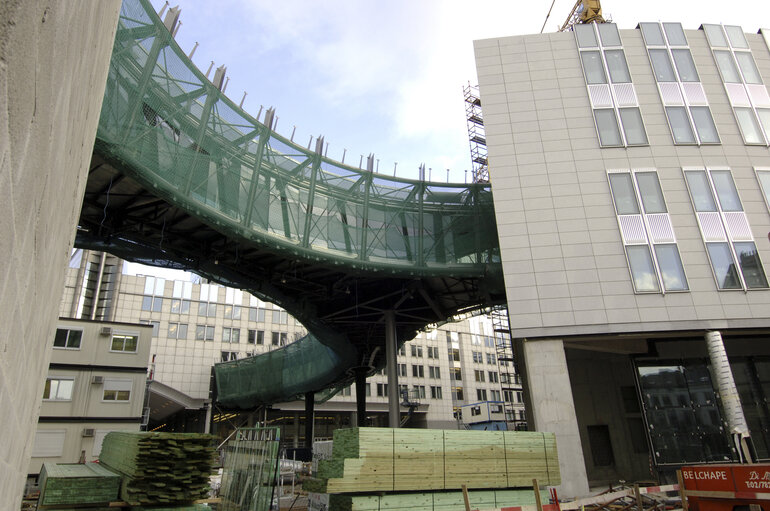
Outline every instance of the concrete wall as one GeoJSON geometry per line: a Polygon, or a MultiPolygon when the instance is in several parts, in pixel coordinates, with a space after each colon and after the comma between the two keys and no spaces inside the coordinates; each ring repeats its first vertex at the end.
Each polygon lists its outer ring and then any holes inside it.
{"type": "MultiPolygon", "coordinates": [[[[685,31],[722,141],[720,146],[674,146],[640,30],[621,30],[621,37],[649,139],[649,147],[600,148],[573,33],[560,33],[513,37],[476,41],[475,48],[490,166],[512,328],[517,337],[554,336],[604,332],[653,331],[693,328],[724,328],[730,326],[767,326],[770,290],[718,291],[682,172],[682,166],[727,166],[731,169],[765,269],[770,268],[770,217],[752,167],[770,167],[770,154],[766,146],[745,146],[703,31],[685,31]],[[657,168],[690,288],[687,293],[634,294],[608,183],[607,169],[657,168]]],[[[761,35],[747,34],[758,67],[766,82],[770,77],[770,53],[761,35]]]]}
{"type": "Polygon", "coordinates": [[[79,1],[7,0],[0,4],[0,241],[0,272],[0,323],[4,325],[0,343],[0,428],[4,433],[0,452],[0,508],[18,509],[42,393],[67,260],[73,240],[105,85],[109,60],[120,4],[119,0],[92,2],[79,1]]]}

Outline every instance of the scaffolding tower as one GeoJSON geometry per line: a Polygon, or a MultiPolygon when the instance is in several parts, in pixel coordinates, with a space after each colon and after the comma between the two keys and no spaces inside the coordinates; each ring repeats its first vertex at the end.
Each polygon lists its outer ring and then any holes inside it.
{"type": "Polygon", "coordinates": [[[470,147],[473,182],[489,182],[486,141],[482,115],[480,95],[478,86],[473,86],[469,84],[463,88],[470,147]]]}
{"type": "Polygon", "coordinates": [[[527,424],[523,408],[514,406],[520,399],[515,399],[522,391],[521,380],[517,370],[509,324],[508,311],[505,305],[495,307],[490,311],[490,318],[492,323],[500,376],[500,384],[503,397],[503,403],[506,420],[509,430],[527,430],[527,424]]]}

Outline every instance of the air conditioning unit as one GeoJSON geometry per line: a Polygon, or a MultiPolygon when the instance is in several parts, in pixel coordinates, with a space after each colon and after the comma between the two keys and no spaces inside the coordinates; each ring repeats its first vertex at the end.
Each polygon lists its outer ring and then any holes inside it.
{"type": "Polygon", "coordinates": [[[111,336],[113,332],[112,327],[106,326],[104,326],[100,328],[99,334],[103,336],[111,336]]]}
{"type": "Polygon", "coordinates": [[[94,375],[92,378],[92,384],[103,384],[104,382],[104,377],[99,375],[94,375]]]}
{"type": "Polygon", "coordinates": [[[96,431],[92,428],[84,428],[82,432],[82,437],[93,437],[95,432],[96,431]]]}

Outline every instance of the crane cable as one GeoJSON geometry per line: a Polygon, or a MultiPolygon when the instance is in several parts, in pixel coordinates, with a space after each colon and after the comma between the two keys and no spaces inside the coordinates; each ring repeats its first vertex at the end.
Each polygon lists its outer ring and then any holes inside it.
{"type": "Polygon", "coordinates": [[[542,34],[545,27],[548,19],[549,19],[551,13],[556,0],[553,0],[546,17],[544,21],[543,25],[540,32],[542,34]]]}

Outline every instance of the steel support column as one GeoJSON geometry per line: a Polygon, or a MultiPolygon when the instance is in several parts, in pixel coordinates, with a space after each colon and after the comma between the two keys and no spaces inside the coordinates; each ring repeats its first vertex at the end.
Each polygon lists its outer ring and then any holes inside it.
{"type": "Polygon", "coordinates": [[[366,394],[365,390],[366,386],[366,378],[369,367],[356,367],[354,369],[356,393],[357,415],[357,427],[364,427],[366,424],[366,394]]]}
{"type": "Polygon", "coordinates": [[[394,311],[390,310],[384,312],[385,327],[386,361],[388,393],[388,408],[389,412],[388,427],[394,428],[398,428],[400,423],[400,413],[398,389],[397,354],[396,324],[394,311]]]}
{"type": "Polygon", "coordinates": [[[310,391],[305,394],[305,447],[308,451],[309,459],[312,459],[312,453],[314,433],[313,434],[314,426],[314,392],[310,391]]]}

